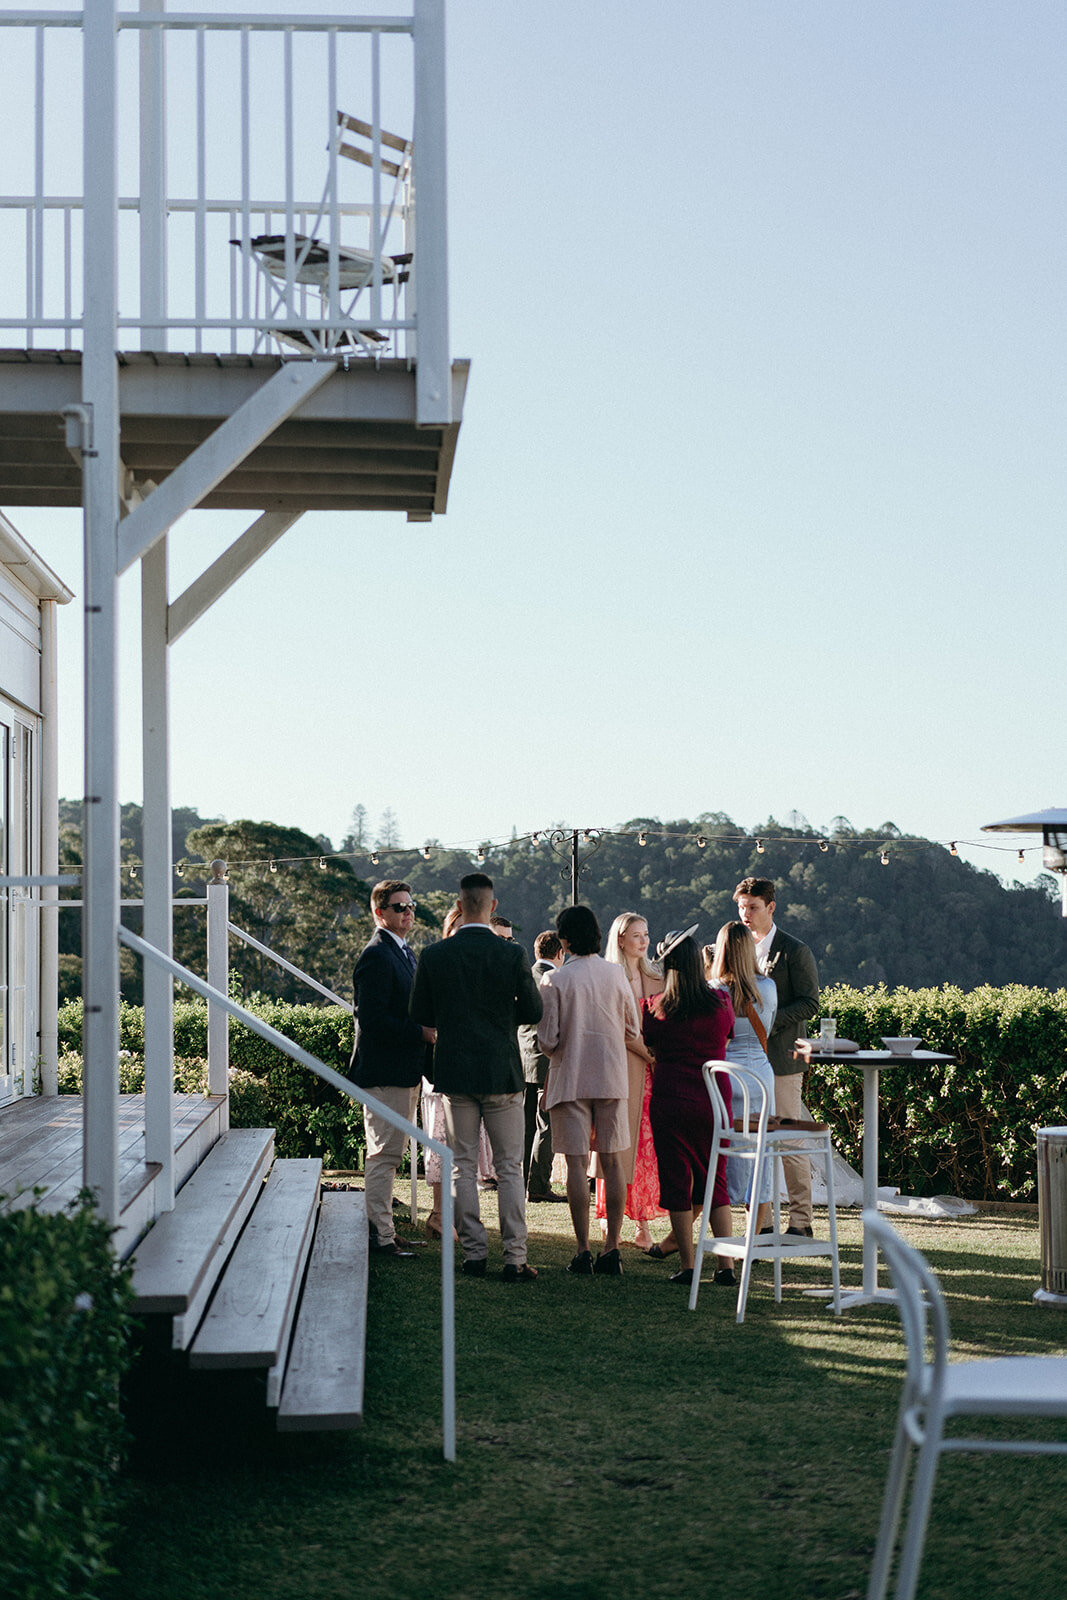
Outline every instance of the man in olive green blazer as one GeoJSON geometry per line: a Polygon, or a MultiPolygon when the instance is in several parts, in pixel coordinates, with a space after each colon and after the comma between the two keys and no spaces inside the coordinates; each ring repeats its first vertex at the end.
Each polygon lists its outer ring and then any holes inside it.
{"type": "Polygon", "coordinates": [[[496,936],[488,920],[496,905],[491,879],[481,872],[463,877],[458,901],[462,919],[452,937],[422,951],[411,992],[410,1015],[419,1026],[437,1029],[433,1069],[435,1089],[444,1095],[447,1140],[454,1153],[453,1193],[465,1275],[485,1276],[488,1250],[487,1234],[480,1217],[477,1183],[477,1158],[480,1124],[484,1121],[492,1150],[507,1281],[531,1281],[537,1274],[526,1262],[527,1237],[523,1175],[524,1117],[524,1081],[517,1034],[518,1025],[539,1021],[543,1005],[521,945],[496,936]]]}
{"type": "MultiPolygon", "coordinates": [[[[817,966],[810,947],[775,926],[775,884],[769,879],[748,876],[739,883],[733,895],[740,919],[755,939],[758,966],[776,985],[778,1005],[768,1040],[767,1054],[775,1076],[775,1113],[800,1120],[805,1116],[802,1101],[803,1074],[792,1054],[798,1036],[806,1036],[806,1024],[819,1010],[819,986],[817,966]]],[[[789,1200],[789,1233],[812,1236],[811,1163],[805,1155],[795,1155],[782,1161],[789,1200]]]]}

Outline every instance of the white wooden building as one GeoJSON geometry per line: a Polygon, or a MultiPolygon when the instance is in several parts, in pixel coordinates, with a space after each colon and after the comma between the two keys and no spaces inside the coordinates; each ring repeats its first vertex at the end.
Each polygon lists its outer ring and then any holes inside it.
{"type": "MultiPolygon", "coordinates": [[[[30,547],[7,518],[0,513],[0,877],[17,880],[56,874],[58,853],[56,605],[69,603],[73,594],[30,547]]],[[[16,880],[0,890],[0,1107],[36,1092],[55,1093],[57,1049],[56,1037],[58,912],[42,911],[42,901],[55,897],[55,889],[16,880]]]]}
{"type": "MultiPolygon", "coordinates": [[[[273,1330],[273,1349],[241,1350],[242,1328],[205,1331],[227,1301],[226,1276],[251,1235],[245,1222],[262,1195],[271,1223],[304,1242],[288,1266],[288,1287],[269,1289],[261,1261],[242,1264],[245,1280],[293,1309],[319,1212],[317,1183],[272,1164],[272,1141],[228,1132],[224,1039],[228,1013],[260,1026],[230,1000],[216,966],[206,985],[173,962],[168,648],[280,537],[297,538],[305,510],[393,510],[421,523],[445,511],[469,364],[451,357],[448,320],[444,0],[413,0],[409,13],[177,11],[164,0],[85,0],[81,10],[16,9],[0,2],[0,102],[17,134],[0,158],[0,506],[82,506],[84,519],[85,729],[83,914],[84,1096],[77,1130],[58,1103],[39,1105],[38,1170],[6,1168],[49,1188],[44,1203],[57,1204],[85,1182],[126,1253],[155,1218],[139,1268],[141,1309],[174,1316],[174,1343],[208,1365],[267,1364],[276,1403],[293,1333],[288,1313],[273,1330]],[[121,927],[117,769],[118,577],[140,569],[144,797],[143,938],[121,927]],[[173,996],[175,981],[208,998],[213,1042],[210,1096],[196,1116],[173,1095],[173,996]],[[167,540],[182,515],[217,507],[251,512],[246,532],[181,593],[170,590],[167,540]],[[132,1108],[118,1093],[119,943],[144,961],[146,1075],[143,1104],[132,1108]]],[[[40,689],[14,700],[6,737],[8,890],[47,894],[57,873],[43,841],[18,833],[19,760],[46,774],[40,689]]],[[[304,1370],[287,1426],[351,1425],[351,1395],[322,1399],[304,1370]]],[[[442,1219],[446,1455],[454,1450],[451,1391],[451,1217],[442,1219]]],[[[34,1142],[17,1131],[16,1107],[0,1112],[0,1156],[34,1142]]],[[[367,1098],[278,1035],[272,1041],[355,1099],[367,1098]]],[[[209,891],[208,919],[226,931],[224,882],[209,891]]],[[[11,932],[6,933],[7,985],[21,982],[11,932]]],[[[329,1266],[337,1241],[327,1226],[321,1248],[329,1266]]],[[[17,1060],[5,1036],[4,1083],[17,1060]]]]}

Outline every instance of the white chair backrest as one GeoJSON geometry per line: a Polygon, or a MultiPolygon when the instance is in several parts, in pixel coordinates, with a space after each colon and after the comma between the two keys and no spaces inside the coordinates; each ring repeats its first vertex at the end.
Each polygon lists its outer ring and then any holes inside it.
{"type": "Polygon", "coordinates": [[[749,1128],[752,1107],[755,1103],[759,1134],[765,1131],[769,1107],[769,1099],[765,1086],[756,1075],[743,1068],[732,1067],[723,1061],[709,1060],[704,1065],[702,1071],[711,1101],[716,1125],[723,1140],[734,1138],[733,1121],[740,1120],[745,1129],[749,1128]],[[724,1081],[730,1087],[731,1107],[727,1109],[721,1086],[724,1081]]]}
{"type": "Polygon", "coordinates": [[[920,1253],[904,1242],[896,1231],[874,1210],[864,1210],[863,1228],[872,1235],[885,1258],[898,1296],[898,1305],[908,1353],[908,1373],[906,1391],[909,1403],[929,1403],[939,1390],[947,1363],[950,1337],[948,1312],[936,1278],[920,1253]]]}

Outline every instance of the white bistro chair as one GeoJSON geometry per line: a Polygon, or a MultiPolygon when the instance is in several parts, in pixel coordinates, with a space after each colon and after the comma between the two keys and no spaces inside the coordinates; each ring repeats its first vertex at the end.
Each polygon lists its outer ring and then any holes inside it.
{"type": "Polygon", "coordinates": [[[1014,1416],[1067,1418],[1067,1357],[1008,1357],[949,1363],[950,1321],[936,1278],[919,1252],[908,1245],[874,1210],[863,1213],[864,1228],[881,1248],[893,1278],[907,1349],[907,1367],[873,1567],[868,1588],[868,1600],[885,1600],[913,1454],[917,1451],[909,1512],[903,1537],[894,1600],[911,1600],[915,1593],[939,1456],[945,1451],[1051,1454],[1067,1454],[1067,1443],[944,1437],[945,1422],[956,1416],[1014,1416]]]}
{"type": "Polygon", "coordinates": [[[714,1132],[688,1308],[696,1308],[704,1255],[709,1252],[741,1263],[736,1320],[743,1323],[753,1261],[773,1261],[775,1302],[782,1300],[782,1261],[800,1257],[829,1256],[831,1261],[834,1314],[841,1313],[840,1279],[833,1177],[833,1157],[829,1125],[770,1118],[767,1089],[756,1075],[718,1060],[704,1063],[703,1074],[714,1112],[714,1132]],[[830,1236],[828,1241],[783,1233],[780,1212],[780,1162],[783,1157],[800,1153],[821,1161],[825,1171],[830,1236]],[[716,1166],[722,1150],[752,1163],[753,1171],[747,1227],[744,1237],[715,1238],[709,1231],[716,1166]],[[763,1174],[769,1167],[772,1179],[773,1233],[757,1234],[758,1197],[763,1188],[763,1174]],[[732,1114],[728,1114],[720,1086],[727,1081],[731,1090],[732,1114]]]}

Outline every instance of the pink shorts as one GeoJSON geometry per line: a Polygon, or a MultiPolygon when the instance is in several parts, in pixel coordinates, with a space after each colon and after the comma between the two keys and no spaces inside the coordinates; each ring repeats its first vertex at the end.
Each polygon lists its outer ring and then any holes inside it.
{"type": "Polygon", "coordinates": [[[629,1150],[631,1141],[627,1098],[617,1099],[585,1099],[563,1102],[549,1109],[553,1150],[564,1155],[588,1156],[591,1148],[591,1132],[595,1131],[596,1150],[602,1153],[629,1150]]]}

